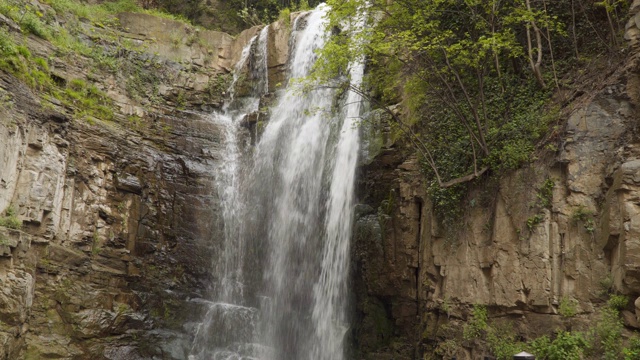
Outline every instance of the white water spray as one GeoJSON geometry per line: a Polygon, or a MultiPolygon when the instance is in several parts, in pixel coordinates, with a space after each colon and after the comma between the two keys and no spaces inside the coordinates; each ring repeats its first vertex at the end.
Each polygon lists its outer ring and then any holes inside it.
{"type": "MultiPolygon", "coordinates": [[[[355,172],[359,145],[358,131],[353,120],[360,116],[362,99],[354,92],[349,92],[346,99],[338,99],[336,92],[328,87],[302,92],[296,81],[290,81],[270,111],[270,118],[256,145],[252,158],[243,157],[239,140],[239,121],[247,114],[259,110],[260,96],[268,92],[267,49],[268,29],[263,29],[244,50],[234,76],[234,86],[230,90],[232,101],[226,104],[223,113],[214,115],[214,120],[225,127],[225,156],[217,177],[225,229],[225,238],[215,267],[216,275],[220,278],[215,297],[196,336],[192,359],[335,360],[344,359],[344,340],[348,327],[347,307],[348,299],[347,286],[350,238],[353,213],[355,172]],[[235,84],[246,67],[255,90],[249,96],[236,94],[235,84]],[[335,109],[337,104],[345,104],[337,115],[335,109]]],[[[299,16],[293,23],[290,46],[289,75],[292,80],[308,76],[317,58],[316,51],[326,43],[327,6],[321,4],[316,10],[299,16]]],[[[349,71],[353,87],[358,87],[362,79],[363,63],[351,64],[349,71]]]]}

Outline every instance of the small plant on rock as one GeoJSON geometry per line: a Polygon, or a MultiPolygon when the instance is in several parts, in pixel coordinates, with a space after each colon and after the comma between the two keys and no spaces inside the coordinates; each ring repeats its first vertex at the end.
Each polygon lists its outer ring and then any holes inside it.
{"type": "Polygon", "coordinates": [[[611,296],[607,302],[607,305],[612,309],[619,311],[623,310],[627,305],[629,301],[628,297],[624,295],[614,295],[616,294],[612,295],[611,296]]]}
{"type": "Polygon", "coordinates": [[[595,222],[593,218],[594,212],[581,205],[574,210],[571,215],[571,218],[574,224],[582,224],[584,228],[589,234],[593,234],[595,231],[595,222]]]}
{"type": "Polygon", "coordinates": [[[527,219],[526,224],[529,231],[532,232],[536,225],[540,224],[544,219],[544,215],[542,214],[535,214],[527,219]]]}
{"type": "Polygon", "coordinates": [[[605,296],[612,292],[613,290],[614,280],[612,274],[609,273],[600,280],[599,283],[601,291],[600,294],[601,296],[605,296]]]}
{"type": "Polygon", "coordinates": [[[4,217],[0,217],[0,226],[5,227],[7,227],[13,229],[20,229],[22,225],[22,221],[17,217],[15,210],[12,206],[9,206],[5,211],[5,215],[4,217]]]}
{"type": "Polygon", "coordinates": [[[575,299],[567,297],[562,297],[559,304],[558,313],[562,316],[566,318],[570,318],[574,317],[577,313],[577,302],[575,299]]]}
{"type": "Polygon", "coordinates": [[[555,181],[551,178],[547,178],[543,183],[539,189],[537,195],[539,205],[544,208],[549,208],[552,203],[553,189],[555,185],[555,181]]]}

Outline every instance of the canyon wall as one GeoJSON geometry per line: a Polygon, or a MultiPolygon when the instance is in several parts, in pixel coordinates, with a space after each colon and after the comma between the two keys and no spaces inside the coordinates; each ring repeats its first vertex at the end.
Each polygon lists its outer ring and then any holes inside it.
{"type": "MultiPolygon", "coordinates": [[[[85,78],[107,94],[115,106],[115,121],[74,118],[72,109],[5,72],[0,72],[0,221],[19,220],[19,226],[0,226],[0,342],[3,346],[0,359],[144,359],[185,359],[190,348],[194,328],[203,310],[195,299],[208,296],[213,256],[222,235],[214,176],[223,150],[223,130],[207,116],[222,106],[233,65],[260,27],[249,29],[234,38],[222,33],[198,29],[152,15],[121,13],[117,30],[81,21],[87,42],[99,43],[101,33],[135,44],[137,51],[124,49],[121,55],[135,71],[100,72],[88,65],[88,58],[59,59],[56,47],[34,36],[25,37],[30,52],[49,59],[54,79],[63,83],[85,78]]],[[[492,319],[509,320],[520,337],[532,338],[556,328],[583,328],[588,326],[605,303],[603,293],[614,290],[632,299],[622,313],[627,329],[640,328],[635,300],[640,296],[640,209],[640,151],[637,133],[640,76],[638,4],[635,0],[625,35],[630,44],[624,62],[612,65],[598,77],[595,89],[570,99],[573,110],[562,119],[552,147],[541,149],[535,163],[497,179],[474,182],[469,192],[463,217],[453,226],[442,226],[426,192],[427,181],[411,148],[395,141],[383,126],[372,131],[356,184],[359,200],[352,244],[353,326],[350,332],[354,359],[415,359],[431,356],[442,341],[458,336],[474,305],[486,305],[492,319]],[[558,314],[562,299],[575,299],[578,315],[570,321],[558,314]]],[[[298,14],[269,26],[269,91],[276,92],[285,80],[290,30],[298,14]]],[[[255,140],[265,115],[257,114],[246,118],[246,138],[255,140]]],[[[485,354],[482,344],[466,344],[456,356],[475,359],[485,354]]],[[[251,86],[252,74],[246,70],[236,93],[239,97],[251,86]]],[[[18,36],[16,23],[0,16],[0,23],[18,36]]]]}
{"type": "MultiPolygon", "coordinates": [[[[80,22],[81,40],[92,46],[119,47],[114,58],[126,66],[107,73],[88,58],[75,53],[65,57],[55,45],[34,36],[21,36],[18,25],[2,16],[0,22],[17,39],[23,38],[31,54],[50,60],[51,77],[60,84],[91,82],[111,100],[115,116],[109,121],[87,116],[78,116],[73,104],[66,104],[6,72],[0,72],[0,263],[0,345],[0,359],[133,359],[144,358],[185,359],[191,346],[193,328],[203,309],[190,299],[206,297],[211,277],[211,259],[222,233],[214,181],[223,145],[222,129],[209,118],[210,112],[222,105],[231,69],[247,42],[259,29],[249,29],[234,39],[227,34],[197,29],[179,22],[143,14],[122,13],[116,29],[86,21],[80,22]]],[[[47,5],[33,3],[44,13],[52,12],[47,5]]],[[[71,19],[60,17],[53,20],[62,25],[71,19]]]]}
{"type": "Polygon", "coordinates": [[[537,160],[524,168],[497,178],[487,178],[472,184],[464,202],[464,215],[451,225],[443,226],[426,192],[428,182],[420,171],[421,166],[408,147],[388,141],[389,135],[383,128],[371,133],[370,142],[379,144],[374,158],[361,166],[358,188],[361,203],[356,210],[357,223],[354,231],[353,264],[356,310],[353,338],[360,359],[404,359],[427,358],[446,352],[439,345],[448,340],[456,340],[460,346],[446,353],[459,359],[476,359],[491,354],[483,345],[462,339],[463,328],[470,320],[473,307],[481,304],[488,309],[490,321],[506,322],[519,339],[530,339],[559,330],[586,330],[594,327],[610,291],[627,295],[630,301],[621,312],[627,332],[640,328],[640,260],[639,219],[640,151],[638,139],[638,107],[640,84],[640,54],[637,41],[640,2],[635,1],[625,35],[630,44],[622,62],[603,69],[592,91],[575,95],[550,145],[537,151],[537,160]],[[577,315],[569,319],[558,312],[562,301],[574,303],[577,315]]]}

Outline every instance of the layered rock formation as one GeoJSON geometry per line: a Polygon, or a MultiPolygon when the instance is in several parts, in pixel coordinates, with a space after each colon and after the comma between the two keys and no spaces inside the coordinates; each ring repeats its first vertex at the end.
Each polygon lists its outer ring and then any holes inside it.
{"type": "MultiPolygon", "coordinates": [[[[249,40],[261,30],[257,26],[233,38],[223,33],[195,29],[178,22],[142,14],[120,14],[118,30],[82,22],[86,42],[100,43],[100,33],[135,44],[137,50],[121,50],[134,71],[95,74],[87,58],[74,61],[57,60],[55,46],[32,35],[25,40],[33,53],[50,59],[56,81],[89,80],[106,93],[117,108],[114,121],[73,119],[73,110],[8,74],[0,72],[0,221],[19,220],[18,230],[0,225],[0,341],[3,345],[0,359],[87,359],[187,358],[193,328],[202,310],[191,299],[206,296],[211,275],[211,261],[222,227],[218,214],[218,196],[213,185],[222,147],[222,131],[206,114],[222,105],[231,69],[249,40]]],[[[623,313],[628,329],[638,328],[640,311],[633,303],[640,296],[638,222],[640,154],[637,137],[637,105],[640,100],[640,62],[635,40],[640,31],[637,19],[638,1],[634,2],[626,36],[633,44],[623,66],[604,76],[596,91],[577,97],[556,151],[543,152],[536,163],[493,182],[477,182],[469,192],[466,213],[455,228],[441,226],[430,202],[418,159],[382,129],[361,167],[358,185],[359,201],[352,248],[355,303],[353,338],[357,359],[415,359],[431,353],[438,342],[456,335],[446,331],[462,327],[475,303],[488,306],[491,317],[511,320],[520,335],[531,338],[555,328],[586,325],[603,304],[602,293],[614,289],[632,298],[623,313]],[[562,299],[576,299],[579,315],[569,324],[557,312],[562,299]]],[[[275,92],[285,79],[290,29],[297,16],[269,25],[269,90],[275,92]]],[[[482,356],[482,347],[470,343],[459,356],[482,356]]],[[[245,121],[253,137],[262,118],[257,113],[245,121]]],[[[252,84],[249,71],[238,88],[238,96],[252,84]]],[[[4,17],[0,21],[17,36],[17,25],[4,17]]]]}
{"type": "MultiPolygon", "coordinates": [[[[81,22],[87,42],[101,42],[105,33],[118,43],[130,41],[134,50],[122,49],[127,68],[111,73],[96,72],[89,59],[76,56],[74,62],[57,58],[55,46],[32,36],[25,39],[32,53],[51,60],[51,72],[60,83],[85,78],[109,95],[116,108],[114,121],[73,119],[74,110],[8,74],[0,71],[0,213],[3,226],[14,220],[12,228],[0,226],[0,325],[1,359],[83,359],[90,358],[121,359],[153,358],[185,359],[191,344],[189,321],[197,321],[199,308],[188,299],[205,296],[211,273],[210,258],[222,226],[217,215],[217,195],[213,184],[223,136],[219,127],[208,119],[208,112],[221,105],[232,65],[255,29],[234,39],[223,33],[198,30],[178,22],[142,14],[121,14],[119,30],[81,22]]],[[[17,29],[10,19],[2,18],[6,26],[17,29]]],[[[39,4],[44,13],[48,6],[39,4]]]]}
{"type": "MultiPolygon", "coordinates": [[[[627,330],[639,329],[640,311],[638,220],[640,154],[638,147],[639,53],[635,38],[639,26],[633,15],[627,27],[627,38],[634,42],[624,62],[603,73],[595,89],[575,99],[557,144],[539,152],[539,161],[499,179],[476,181],[468,193],[463,217],[453,226],[443,227],[425,191],[427,180],[421,175],[419,163],[402,144],[382,146],[372,163],[363,165],[358,186],[361,201],[354,237],[354,281],[356,285],[356,320],[353,336],[360,357],[367,359],[402,359],[429,358],[443,341],[455,338],[462,345],[449,355],[464,359],[480,358],[489,353],[481,344],[461,341],[463,325],[469,321],[473,305],[486,305],[491,319],[506,322],[521,339],[531,339],[558,329],[587,330],[605,305],[607,292],[614,291],[628,296],[630,300],[622,312],[627,330]],[[561,301],[574,303],[577,316],[570,320],[558,314],[561,301]]],[[[640,7],[636,0],[631,10],[634,15],[640,7]]]]}

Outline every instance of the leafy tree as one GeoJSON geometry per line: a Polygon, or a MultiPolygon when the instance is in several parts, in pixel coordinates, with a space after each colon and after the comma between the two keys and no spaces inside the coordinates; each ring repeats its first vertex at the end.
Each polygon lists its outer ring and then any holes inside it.
{"type": "MultiPolygon", "coordinates": [[[[420,153],[426,170],[433,177],[432,194],[443,193],[443,189],[456,188],[440,198],[458,199],[453,193],[465,188],[460,186],[475,179],[488,171],[499,172],[514,169],[531,160],[531,155],[557,113],[557,108],[550,106],[551,83],[560,88],[558,64],[573,55],[571,49],[560,60],[554,51],[554,42],[563,50],[570,49],[567,32],[564,27],[571,5],[576,26],[574,41],[586,41],[585,23],[594,23],[590,12],[596,5],[581,0],[577,11],[574,3],[532,0],[328,0],[332,10],[329,16],[329,25],[334,34],[320,54],[312,79],[327,86],[349,87],[347,67],[353,59],[364,58],[367,63],[367,76],[361,87],[354,89],[390,115],[392,129],[405,135],[405,139],[420,153]],[[361,32],[354,25],[365,13],[367,24],[361,32]],[[401,103],[398,112],[388,106],[401,103]]],[[[450,208],[456,204],[442,201],[441,208],[450,208]]]]}
{"type": "Polygon", "coordinates": [[[410,139],[423,155],[440,187],[447,187],[471,180],[483,173],[491,166],[513,168],[528,159],[528,153],[534,147],[529,143],[541,134],[537,126],[530,126],[536,119],[518,119],[519,114],[526,113],[531,114],[541,110],[546,94],[539,92],[519,68],[511,69],[510,62],[528,57],[539,84],[544,84],[540,70],[542,37],[536,34],[537,60],[533,63],[534,51],[530,37],[527,42],[528,52],[518,38],[521,29],[540,28],[537,24],[553,24],[554,31],[559,27],[549,18],[517,1],[441,0],[428,0],[376,1],[350,0],[346,1],[329,1],[333,9],[330,16],[330,26],[343,29],[325,48],[316,68],[316,79],[326,81],[342,74],[350,60],[362,56],[367,57],[370,69],[366,89],[359,89],[380,105],[403,101],[406,113],[404,117],[394,116],[395,125],[408,134],[410,139]],[[374,16],[368,17],[369,26],[363,32],[353,33],[353,21],[364,7],[374,16]],[[426,137],[413,132],[412,123],[426,119],[426,137]],[[505,158],[503,151],[510,152],[505,158]]]}

